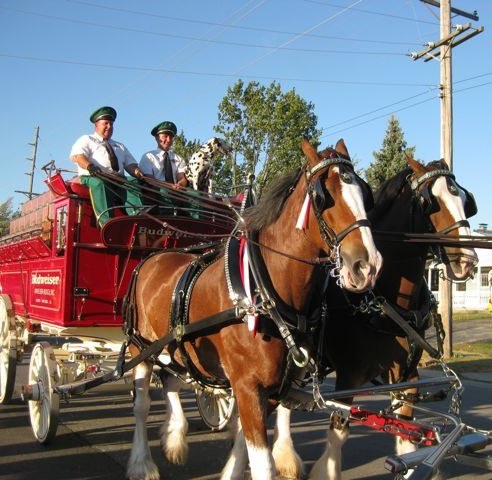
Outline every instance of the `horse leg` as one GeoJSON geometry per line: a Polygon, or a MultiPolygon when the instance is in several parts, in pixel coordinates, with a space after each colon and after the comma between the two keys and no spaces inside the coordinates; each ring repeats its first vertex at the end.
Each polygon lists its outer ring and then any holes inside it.
{"type": "Polygon", "coordinates": [[[256,382],[253,384],[242,379],[232,385],[236,397],[239,415],[247,449],[252,480],[274,480],[276,471],[272,455],[268,445],[266,424],[266,420],[268,409],[266,395],[262,395],[256,382]]]}
{"type": "Polygon", "coordinates": [[[276,410],[277,415],[274,436],[274,443],[272,453],[279,476],[294,479],[300,479],[303,475],[303,465],[300,457],[295,450],[291,436],[290,425],[291,411],[287,408],[279,405],[276,410]]]}
{"type": "Polygon", "coordinates": [[[182,465],[185,464],[188,456],[188,446],[186,436],[188,429],[188,423],[185,416],[179,396],[182,385],[182,381],[173,376],[168,376],[163,383],[163,387],[167,400],[167,409],[165,419],[160,431],[161,435],[161,445],[164,455],[170,463],[182,465]]]}
{"type": "MultiPolygon", "coordinates": [[[[401,455],[407,453],[412,452],[416,450],[416,445],[409,440],[403,438],[397,435],[395,439],[396,449],[396,454],[401,455]]],[[[410,420],[413,418],[413,407],[405,405],[393,411],[400,418],[410,420]]],[[[392,399],[392,404],[397,404],[399,403],[398,399],[392,399]]]]}
{"type": "Polygon", "coordinates": [[[131,480],[159,480],[160,476],[159,471],[152,459],[147,436],[147,427],[146,423],[150,407],[149,387],[152,370],[152,366],[146,362],[142,362],[134,368],[134,404],[135,428],[131,453],[127,468],[127,477],[131,480]]]}
{"type": "MultiPolygon", "coordinates": [[[[417,448],[416,444],[397,435],[395,439],[396,454],[401,455],[415,451],[417,448]]],[[[399,408],[395,409],[394,413],[403,419],[412,420],[413,418],[413,407],[410,405],[404,405],[399,408]]],[[[405,390],[405,395],[417,395],[419,391],[415,388],[405,390]]],[[[410,381],[415,381],[419,380],[419,376],[417,370],[407,379],[410,381]]],[[[410,469],[403,477],[408,478],[413,473],[414,469],[410,469]]],[[[392,405],[399,403],[398,399],[392,397],[392,405]]],[[[390,377],[392,382],[395,383],[395,377],[390,377]]]]}
{"type": "Polygon", "coordinates": [[[244,473],[248,465],[248,457],[246,444],[239,417],[237,417],[235,425],[235,437],[233,447],[225,466],[224,467],[221,474],[221,480],[242,480],[244,477],[244,473]]]}
{"type": "Polygon", "coordinates": [[[342,476],[342,467],[341,463],[342,447],[348,438],[349,432],[348,424],[340,429],[330,426],[328,430],[325,450],[320,458],[315,463],[309,475],[309,480],[341,480],[342,476]]]}

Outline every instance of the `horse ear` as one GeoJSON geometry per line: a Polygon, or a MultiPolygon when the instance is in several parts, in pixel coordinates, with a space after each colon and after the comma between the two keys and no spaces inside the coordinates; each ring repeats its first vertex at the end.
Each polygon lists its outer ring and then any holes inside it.
{"type": "Polygon", "coordinates": [[[307,158],[309,163],[313,166],[318,163],[319,159],[318,153],[317,152],[309,142],[307,139],[303,138],[301,143],[301,147],[304,154],[307,158]]]}
{"type": "Polygon", "coordinates": [[[412,157],[406,153],[405,154],[406,158],[409,165],[414,172],[418,174],[418,173],[423,174],[427,171],[423,165],[412,157]]]}
{"type": "Polygon", "coordinates": [[[335,150],[340,154],[348,158],[350,158],[350,156],[347,148],[345,144],[343,139],[339,139],[336,144],[335,146],[335,150]]]}

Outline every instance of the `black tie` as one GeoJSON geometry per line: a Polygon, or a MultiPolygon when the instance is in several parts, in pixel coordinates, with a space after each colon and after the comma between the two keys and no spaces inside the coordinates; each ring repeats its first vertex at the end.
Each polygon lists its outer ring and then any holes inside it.
{"type": "Polygon", "coordinates": [[[106,139],[103,143],[106,149],[109,156],[110,161],[112,170],[115,172],[119,172],[119,165],[117,157],[113,149],[107,140],[106,139]]]}
{"type": "Polygon", "coordinates": [[[169,155],[167,151],[164,151],[164,158],[163,156],[164,162],[164,167],[165,181],[167,182],[174,183],[174,179],[172,167],[171,162],[169,155]]]}

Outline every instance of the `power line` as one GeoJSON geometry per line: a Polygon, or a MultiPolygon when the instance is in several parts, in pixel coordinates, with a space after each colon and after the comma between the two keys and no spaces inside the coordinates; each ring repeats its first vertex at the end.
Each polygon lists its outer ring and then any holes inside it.
{"type": "MultiPolygon", "coordinates": [[[[394,110],[347,127],[323,135],[319,138],[324,138],[328,136],[343,132],[377,120],[399,112],[405,110],[409,109],[435,99],[437,97],[431,97],[421,101],[408,105],[399,109],[394,110]]],[[[404,102],[429,92],[422,92],[422,93],[384,106],[338,123],[329,126],[321,129],[325,131],[329,129],[352,121],[359,118],[370,115],[376,112],[404,102]]],[[[453,93],[459,93],[488,85],[492,85],[492,81],[455,90],[453,90],[453,93]]],[[[477,78],[483,76],[492,74],[492,72],[485,74],[476,76],[469,79],[462,80],[462,82],[477,78]]]]}
{"type": "MultiPolygon", "coordinates": [[[[379,16],[401,20],[414,22],[416,21],[414,18],[406,17],[374,11],[357,8],[353,8],[352,10],[367,14],[379,16]]],[[[330,7],[339,8],[346,8],[342,5],[339,5],[321,1],[319,0],[304,0],[305,2],[310,3],[322,5],[330,7]]],[[[440,24],[437,22],[433,22],[418,20],[419,23],[428,24],[433,26],[437,26],[440,24]]]]}
{"type": "MultiPolygon", "coordinates": [[[[343,132],[374,121],[378,120],[378,119],[387,117],[387,116],[422,104],[435,99],[435,97],[430,97],[432,98],[425,99],[419,102],[394,110],[372,118],[362,122],[349,126],[345,128],[334,131],[321,136],[320,138],[323,138],[329,135],[333,135],[337,133],[343,132]]],[[[324,127],[322,130],[325,131],[324,127]]]]}
{"type": "MultiPolygon", "coordinates": [[[[159,31],[160,32],[139,29],[127,27],[123,27],[100,23],[49,15],[42,13],[21,10],[8,7],[0,6],[2,8],[15,11],[26,14],[72,23],[84,25],[88,25],[93,27],[145,34],[190,41],[211,43],[235,47],[283,50],[306,53],[320,53],[360,55],[379,55],[402,56],[407,54],[395,52],[373,51],[343,50],[287,47],[286,44],[292,41],[286,42],[280,46],[227,41],[190,36],[159,31]]],[[[302,36],[306,36],[302,33],[298,33],[296,38],[302,36]]]]}
{"type": "MultiPolygon", "coordinates": [[[[383,106],[365,113],[361,114],[338,123],[327,126],[325,129],[333,128],[352,121],[372,114],[377,112],[399,104],[406,102],[410,100],[429,93],[429,91],[425,91],[420,93],[389,104],[383,106]]],[[[435,89],[439,89],[436,86],[435,89]]]]}
{"type": "MultiPolygon", "coordinates": [[[[173,73],[185,75],[192,75],[210,77],[216,77],[237,78],[237,73],[228,74],[224,73],[183,70],[170,69],[151,67],[109,64],[85,62],[69,60],[64,60],[0,53],[0,57],[10,58],[29,61],[35,61],[45,63],[53,63],[89,67],[136,71],[146,71],[158,73],[173,73]]],[[[281,77],[274,75],[269,76],[253,75],[242,75],[242,77],[247,78],[263,80],[277,80],[297,82],[332,84],[377,86],[416,87],[428,87],[433,86],[428,84],[420,84],[392,82],[348,81],[343,80],[323,79],[315,79],[288,77],[281,77]]]]}
{"type": "MultiPolygon", "coordinates": [[[[241,30],[257,32],[281,34],[286,35],[298,35],[299,32],[281,30],[266,28],[235,25],[224,23],[206,21],[151,13],[121,8],[111,7],[92,3],[81,0],[68,0],[72,3],[108,10],[150,17],[187,23],[208,25],[228,28],[236,30],[241,30]]],[[[421,45],[416,42],[392,41],[368,39],[334,36],[310,33],[306,35],[308,37],[333,40],[351,41],[365,43],[372,43],[390,45],[406,45],[410,44],[421,45]]]]}
{"type": "MultiPolygon", "coordinates": [[[[205,47],[199,40],[190,42],[186,45],[182,46],[179,50],[175,51],[170,57],[166,56],[163,62],[160,62],[155,68],[165,65],[168,67],[169,73],[173,73],[179,65],[185,62],[186,58],[190,58],[205,47]],[[170,70],[170,61],[175,59],[175,58],[180,60],[176,60],[170,70]],[[186,52],[189,47],[193,50],[188,53],[186,52]]],[[[248,16],[263,5],[267,0],[249,0],[236,9],[225,18],[230,22],[230,26],[242,20],[248,16]]],[[[219,27],[215,26],[213,28],[209,28],[201,37],[205,38],[205,36],[210,35],[215,31],[219,29],[219,27]]],[[[147,71],[145,74],[140,76],[139,81],[153,73],[147,71]]],[[[131,84],[127,84],[127,88],[132,85],[136,85],[134,80],[131,84]]],[[[118,92],[122,92],[121,88],[118,92]]]]}

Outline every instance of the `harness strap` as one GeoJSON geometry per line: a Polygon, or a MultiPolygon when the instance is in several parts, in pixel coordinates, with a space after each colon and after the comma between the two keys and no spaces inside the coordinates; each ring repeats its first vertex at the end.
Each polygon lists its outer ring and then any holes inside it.
{"type": "Polygon", "coordinates": [[[254,279],[260,291],[263,300],[269,307],[269,314],[276,312],[284,325],[286,323],[290,326],[298,330],[302,333],[308,333],[307,329],[301,330],[303,325],[307,326],[309,323],[305,313],[298,311],[283,301],[276,291],[273,285],[259,248],[258,244],[254,241],[250,242],[248,237],[248,244],[250,248],[250,264],[254,279]]]}
{"type": "Polygon", "coordinates": [[[191,324],[181,325],[176,326],[170,333],[156,341],[142,351],[128,362],[123,362],[118,372],[119,378],[126,372],[130,370],[143,361],[160,353],[165,346],[175,341],[180,342],[190,341],[202,336],[210,335],[217,332],[223,328],[231,325],[243,323],[237,316],[235,307],[222,312],[209,316],[191,324]]]}
{"type": "Polygon", "coordinates": [[[420,347],[424,349],[428,354],[434,358],[440,358],[440,353],[431,345],[413,328],[405,321],[389,303],[385,300],[378,301],[378,305],[381,309],[382,312],[390,318],[405,332],[408,337],[420,347]]]}
{"type": "Polygon", "coordinates": [[[264,307],[266,308],[268,316],[272,319],[278,329],[280,334],[293,358],[294,363],[298,366],[305,366],[309,360],[297,345],[293,335],[285,319],[286,317],[291,321],[291,325],[297,328],[304,323],[298,319],[303,315],[284,302],[280,297],[273,286],[272,282],[265,264],[257,245],[251,242],[251,252],[250,259],[253,276],[260,293],[264,307]]]}
{"type": "Polygon", "coordinates": [[[187,323],[188,319],[188,312],[187,310],[188,300],[192,292],[192,287],[198,277],[209,264],[221,254],[218,248],[210,251],[203,253],[191,261],[176,283],[172,296],[169,324],[170,330],[178,325],[187,323]]]}

